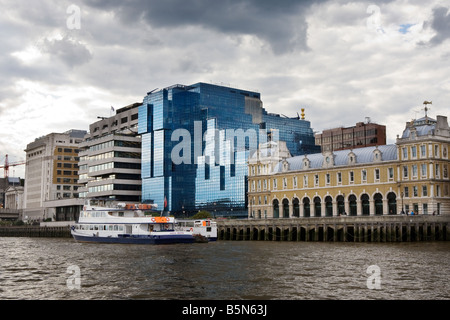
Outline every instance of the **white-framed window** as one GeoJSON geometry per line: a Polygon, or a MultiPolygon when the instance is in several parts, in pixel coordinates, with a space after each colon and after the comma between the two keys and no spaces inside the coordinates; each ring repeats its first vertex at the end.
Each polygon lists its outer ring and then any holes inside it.
{"type": "Polygon", "coordinates": [[[340,184],[342,183],[342,174],[343,173],[339,172],[337,174],[337,183],[340,184]]]}
{"type": "Polygon", "coordinates": [[[412,158],[417,158],[417,147],[415,146],[411,146],[411,154],[412,158]]]}
{"type": "Polygon", "coordinates": [[[427,187],[428,186],[424,185],[422,187],[422,196],[424,197],[428,196],[427,187]]]}
{"type": "Polygon", "coordinates": [[[351,171],[349,173],[349,181],[351,184],[354,183],[354,173],[355,172],[351,171]]]}
{"type": "Polygon", "coordinates": [[[412,176],[413,178],[417,178],[418,176],[418,168],[416,164],[412,165],[412,176]]]}
{"type": "Polygon", "coordinates": [[[390,181],[394,179],[394,169],[392,168],[388,168],[388,177],[390,181]]]}
{"type": "Polygon", "coordinates": [[[325,176],[326,180],[326,184],[328,185],[331,183],[330,179],[331,181],[330,176],[330,175],[328,172],[325,176]]]}
{"type": "Polygon", "coordinates": [[[408,148],[404,147],[402,149],[402,159],[405,160],[408,158],[407,149],[408,148]]]}
{"type": "Polygon", "coordinates": [[[379,181],[380,179],[380,169],[376,168],[374,173],[375,179],[375,181],[379,181]]]}
{"type": "Polygon", "coordinates": [[[367,182],[367,170],[365,169],[364,168],[361,172],[361,178],[362,182],[367,182]]]}
{"type": "Polygon", "coordinates": [[[296,188],[297,188],[297,178],[295,175],[293,178],[293,187],[296,188]]]}
{"type": "Polygon", "coordinates": [[[425,164],[421,164],[421,177],[426,177],[427,175],[427,164],[423,163],[425,164]]]}
{"type": "Polygon", "coordinates": [[[426,156],[426,145],[421,145],[420,148],[420,152],[421,158],[425,158],[426,156]]]}

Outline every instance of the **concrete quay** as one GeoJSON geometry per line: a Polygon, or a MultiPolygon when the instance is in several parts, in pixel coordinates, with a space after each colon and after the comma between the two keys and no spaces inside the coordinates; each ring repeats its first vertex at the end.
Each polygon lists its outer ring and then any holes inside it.
{"type": "Polygon", "coordinates": [[[335,242],[399,242],[422,241],[450,241],[450,216],[418,215],[414,216],[398,215],[386,215],[382,216],[350,216],[268,219],[244,219],[217,220],[218,240],[277,241],[312,241],[335,242]]]}
{"type": "Polygon", "coordinates": [[[70,226],[57,226],[53,227],[41,226],[10,226],[6,227],[0,227],[0,237],[34,237],[67,238],[71,237],[70,226]]]}

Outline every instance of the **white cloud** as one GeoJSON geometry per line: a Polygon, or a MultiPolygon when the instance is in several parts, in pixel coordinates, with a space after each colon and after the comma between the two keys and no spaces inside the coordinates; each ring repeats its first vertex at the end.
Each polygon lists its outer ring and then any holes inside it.
{"type": "Polygon", "coordinates": [[[190,84],[202,81],[228,84],[260,91],[266,111],[294,116],[303,106],[313,128],[318,131],[337,126],[350,126],[371,116],[372,121],[386,125],[390,144],[402,132],[405,122],[420,114],[423,100],[433,100],[430,115],[448,115],[448,102],[450,97],[449,40],[445,27],[448,23],[447,2],[438,0],[425,3],[414,0],[396,0],[379,2],[369,10],[370,1],[326,1],[298,4],[294,1],[281,1],[275,6],[270,2],[247,0],[227,8],[224,1],[219,7],[210,6],[203,8],[201,0],[183,12],[159,2],[151,3],[151,7],[140,0],[129,6],[115,1],[81,1],[81,29],[69,30],[66,25],[68,1],[52,2],[43,0],[35,3],[0,0],[4,13],[0,19],[0,46],[4,49],[0,59],[0,115],[2,123],[0,127],[0,158],[7,152],[17,159],[24,158],[23,148],[37,137],[55,131],[85,129],[101,115],[108,115],[110,106],[118,107],[141,101],[147,91],[177,83],[190,84]],[[228,12],[236,16],[223,16],[228,12]]]}

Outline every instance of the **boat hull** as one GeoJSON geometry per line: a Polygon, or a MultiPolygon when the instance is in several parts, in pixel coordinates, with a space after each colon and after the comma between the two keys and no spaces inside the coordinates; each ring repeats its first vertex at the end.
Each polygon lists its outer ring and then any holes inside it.
{"type": "Polygon", "coordinates": [[[161,235],[156,236],[152,235],[148,236],[137,236],[115,237],[111,237],[91,236],[81,235],[72,233],[72,235],[76,241],[80,242],[99,243],[105,243],[128,244],[151,244],[155,245],[162,244],[188,243],[192,243],[196,240],[192,236],[188,235],[161,235]]]}

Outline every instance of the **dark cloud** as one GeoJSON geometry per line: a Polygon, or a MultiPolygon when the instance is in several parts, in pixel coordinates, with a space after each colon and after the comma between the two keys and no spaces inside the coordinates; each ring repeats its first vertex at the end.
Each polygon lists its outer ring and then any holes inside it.
{"type": "Polygon", "coordinates": [[[67,65],[71,68],[75,66],[84,64],[88,62],[92,59],[92,55],[85,45],[78,41],[73,39],[66,35],[62,39],[58,40],[51,40],[45,39],[41,49],[45,52],[49,54],[58,58],[67,65]]]}
{"type": "Polygon", "coordinates": [[[243,0],[239,1],[225,0],[221,1],[199,0],[186,2],[181,0],[149,1],[142,0],[130,2],[103,0],[86,0],[85,5],[114,12],[123,23],[132,24],[143,21],[153,28],[173,28],[191,26],[196,26],[232,35],[253,35],[269,43],[274,53],[279,54],[296,50],[307,50],[307,24],[305,16],[311,4],[319,1],[293,1],[283,0],[279,1],[243,0]]]}
{"type": "Polygon", "coordinates": [[[433,17],[431,22],[426,22],[425,25],[430,27],[436,31],[436,35],[428,42],[432,45],[438,45],[450,38],[450,9],[446,7],[437,7],[433,9],[433,17]]]}

